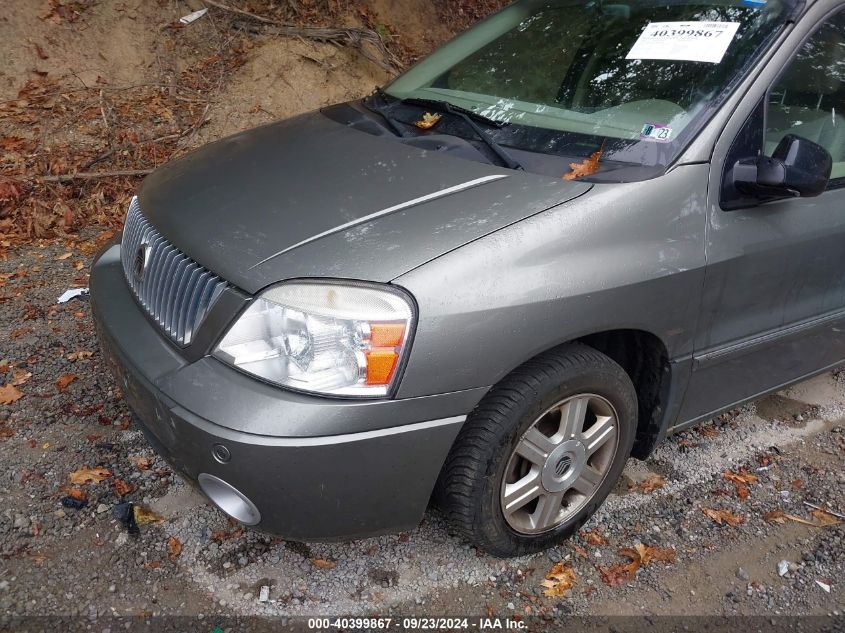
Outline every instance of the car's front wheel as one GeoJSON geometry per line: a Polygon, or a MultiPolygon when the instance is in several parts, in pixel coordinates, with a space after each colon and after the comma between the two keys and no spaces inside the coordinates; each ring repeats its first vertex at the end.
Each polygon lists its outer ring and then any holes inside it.
{"type": "Polygon", "coordinates": [[[545,549],[567,538],[585,522],[606,498],[620,475],[632,448],[637,418],[637,399],[634,387],[625,371],[608,357],[585,345],[571,344],[541,355],[514,371],[489,392],[465,423],[446,461],[434,495],[452,524],[479,548],[498,556],[517,556],[545,549]]]}

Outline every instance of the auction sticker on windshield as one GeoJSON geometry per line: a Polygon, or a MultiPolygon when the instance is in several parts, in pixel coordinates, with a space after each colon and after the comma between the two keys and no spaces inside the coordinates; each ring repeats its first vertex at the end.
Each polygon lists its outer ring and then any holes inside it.
{"type": "Polygon", "coordinates": [[[717,63],[721,61],[740,25],[738,22],[652,22],[647,25],[627,55],[627,59],[673,60],[717,63]]]}

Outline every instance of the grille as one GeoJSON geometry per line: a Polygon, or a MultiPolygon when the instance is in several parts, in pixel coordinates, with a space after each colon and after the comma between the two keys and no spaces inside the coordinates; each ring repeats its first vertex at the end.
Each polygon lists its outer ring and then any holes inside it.
{"type": "Polygon", "coordinates": [[[136,196],[131,202],[125,224],[121,247],[121,259],[128,285],[137,299],[151,317],[170,338],[181,346],[189,345],[198,327],[217,299],[227,286],[226,282],[191,259],[173,246],[143,216],[136,196]]]}

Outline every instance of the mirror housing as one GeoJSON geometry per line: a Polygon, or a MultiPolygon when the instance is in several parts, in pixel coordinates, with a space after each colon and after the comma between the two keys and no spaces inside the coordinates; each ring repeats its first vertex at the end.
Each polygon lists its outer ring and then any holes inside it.
{"type": "Polygon", "coordinates": [[[767,199],[789,197],[810,197],[817,196],[824,192],[829,182],[833,161],[829,152],[822,146],[802,137],[788,133],[779,143],[771,157],[761,156],[737,161],[732,170],[734,185],[737,190],[746,195],[760,199],[767,199]]]}

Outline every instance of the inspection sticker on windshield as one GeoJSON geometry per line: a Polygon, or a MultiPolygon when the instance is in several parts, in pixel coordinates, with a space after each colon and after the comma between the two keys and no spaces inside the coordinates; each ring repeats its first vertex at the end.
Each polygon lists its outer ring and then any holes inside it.
{"type": "Polygon", "coordinates": [[[640,138],[659,142],[667,142],[671,141],[672,132],[672,128],[656,123],[648,123],[643,126],[640,134],[640,138]]]}
{"type": "Polygon", "coordinates": [[[648,24],[627,55],[627,59],[673,60],[720,63],[741,23],[736,22],[654,22],[648,24]]]}

